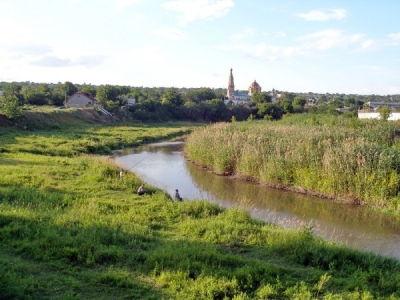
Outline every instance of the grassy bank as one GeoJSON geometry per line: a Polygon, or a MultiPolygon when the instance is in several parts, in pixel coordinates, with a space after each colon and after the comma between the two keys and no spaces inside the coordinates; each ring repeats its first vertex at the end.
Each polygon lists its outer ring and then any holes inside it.
{"type": "Polygon", "coordinates": [[[25,131],[15,130],[1,134],[0,175],[0,299],[380,299],[400,299],[400,264],[395,260],[359,252],[321,240],[313,235],[311,227],[296,231],[289,231],[252,219],[249,214],[238,209],[224,209],[201,200],[181,203],[172,202],[168,195],[150,186],[148,195],[138,196],[135,192],[141,181],[130,172],[121,180],[118,175],[119,171],[109,158],[90,155],[122,145],[132,145],[185,133],[193,127],[180,124],[134,126],[121,124],[83,127],[67,130],[25,131]]]}
{"type": "Polygon", "coordinates": [[[201,164],[209,166],[220,173],[234,174],[244,177],[251,177],[272,185],[289,187],[325,195],[329,197],[348,200],[357,203],[364,203],[386,209],[396,214],[400,213],[400,200],[398,196],[400,185],[400,145],[397,141],[400,128],[399,123],[372,121],[366,121],[337,117],[305,115],[296,115],[277,122],[255,122],[227,123],[204,127],[191,134],[186,143],[185,151],[191,159],[201,164]]]}

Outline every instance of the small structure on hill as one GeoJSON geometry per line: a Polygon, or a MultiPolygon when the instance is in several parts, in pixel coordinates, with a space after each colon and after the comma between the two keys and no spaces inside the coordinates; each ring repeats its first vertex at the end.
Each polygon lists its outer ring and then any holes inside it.
{"type": "Polygon", "coordinates": [[[97,106],[98,104],[98,100],[90,94],[88,93],[80,92],[76,92],[67,100],[65,106],[69,108],[72,107],[78,107],[82,108],[90,106],[97,106]]]}

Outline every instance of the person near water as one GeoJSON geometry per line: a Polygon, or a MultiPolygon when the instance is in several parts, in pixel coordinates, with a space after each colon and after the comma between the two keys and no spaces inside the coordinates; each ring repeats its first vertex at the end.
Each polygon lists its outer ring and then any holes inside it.
{"type": "Polygon", "coordinates": [[[143,184],[141,184],[141,185],[138,189],[137,193],[138,195],[142,195],[146,193],[145,185],[143,184]]]}
{"type": "Polygon", "coordinates": [[[124,173],[122,169],[121,169],[119,174],[120,178],[121,180],[122,178],[124,173]]]}
{"type": "Polygon", "coordinates": [[[179,190],[177,189],[175,190],[174,199],[178,201],[182,201],[183,200],[179,193],[179,190]]]}

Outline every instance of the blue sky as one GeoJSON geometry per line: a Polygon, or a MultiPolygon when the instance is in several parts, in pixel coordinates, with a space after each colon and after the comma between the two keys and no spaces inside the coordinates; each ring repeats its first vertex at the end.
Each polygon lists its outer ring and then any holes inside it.
{"type": "Polygon", "coordinates": [[[349,1],[291,0],[82,0],[0,0],[0,81],[26,81],[52,83],[69,81],[79,84],[108,84],[153,87],[194,87],[227,88],[229,69],[233,68],[236,89],[246,89],[255,80],[261,85],[263,92],[274,88],[280,91],[299,92],[362,94],[400,94],[400,0],[355,0],[349,1]]]}

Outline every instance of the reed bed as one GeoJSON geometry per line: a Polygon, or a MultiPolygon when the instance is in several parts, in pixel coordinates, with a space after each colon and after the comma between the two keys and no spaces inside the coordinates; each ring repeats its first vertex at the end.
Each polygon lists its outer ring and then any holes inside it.
{"type": "Polygon", "coordinates": [[[356,203],[364,203],[390,209],[396,213],[400,213],[400,202],[398,196],[400,185],[400,151],[396,139],[398,127],[394,124],[386,122],[367,122],[356,124],[343,121],[332,124],[310,124],[298,122],[295,124],[262,121],[264,122],[222,123],[196,129],[187,139],[185,150],[187,156],[197,163],[208,166],[218,173],[227,173],[256,179],[269,184],[296,188],[322,194],[332,198],[350,200],[356,203]]]}

